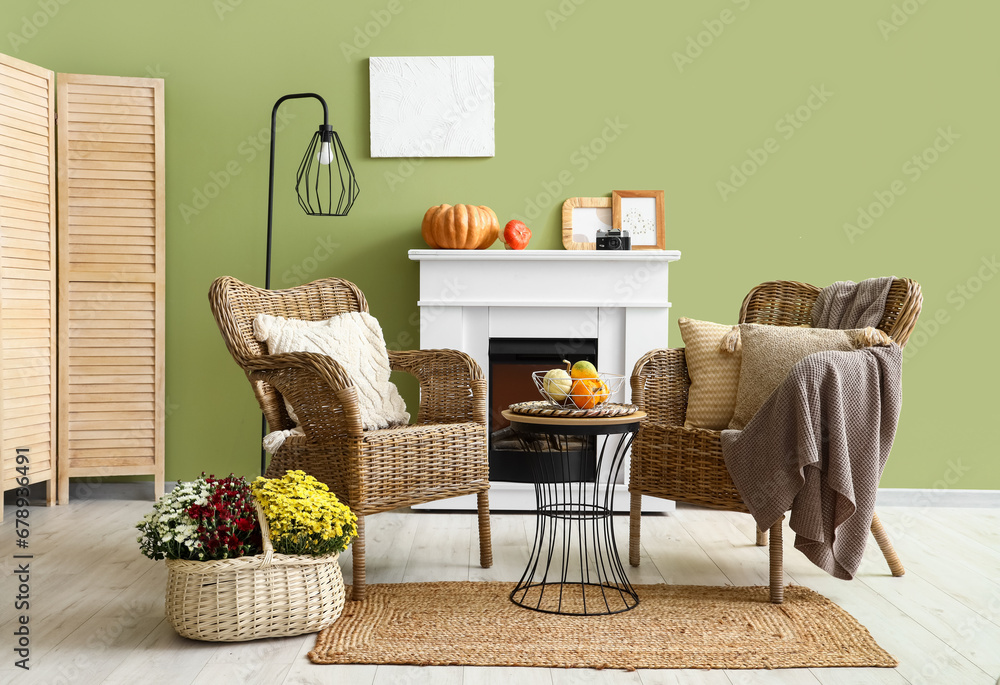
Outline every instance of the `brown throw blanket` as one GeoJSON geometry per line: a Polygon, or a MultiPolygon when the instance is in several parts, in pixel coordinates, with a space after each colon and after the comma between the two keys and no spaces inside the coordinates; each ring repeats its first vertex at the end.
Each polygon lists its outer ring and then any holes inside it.
{"type": "Polygon", "coordinates": [[[859,283],[847,281],[836,282],[822,289],[812,308],[812,328],[850,329],[877,326],[883,316],[885,303],[893,281],[891,276],[866,280],[859,283]]]}
{"type": "MultiPolygon", "coordinates": [[[[865,549],[881,474],[892,445],[901,403],[901,348],[894,344],[845,352],[819,352],[799,361],[742,431],[722,431],[722,446],[727,468],[758,526],[765,531],[791,508],[790,527],[796,533],[795,546],[818,566],[837,578],[852,579],[865,549]]],[[[812,320],[849,328],[876,325],[883,315],[884,293],[878,306],[871,303],[889,288],[875,279],[858,284],[840,282],[828,288],[832,293],[818,301],[812,320]],[[850,297],[842,296],[845,290],[853,291],[850,297]]]]}

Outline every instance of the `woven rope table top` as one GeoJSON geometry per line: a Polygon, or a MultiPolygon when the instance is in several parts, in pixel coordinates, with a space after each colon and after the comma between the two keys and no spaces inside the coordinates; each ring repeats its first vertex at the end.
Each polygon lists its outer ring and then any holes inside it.
{"type": "Polygon", "coordinates": [[[593,409],[585,410],[560,408],[543,401],[515,403],[501,413],[504,418],[512,422],[554,425],[609,425],[637,423],[646,417],[646,413],[637,409],[634,405],[623,405],[609,404],[593,409]]]}

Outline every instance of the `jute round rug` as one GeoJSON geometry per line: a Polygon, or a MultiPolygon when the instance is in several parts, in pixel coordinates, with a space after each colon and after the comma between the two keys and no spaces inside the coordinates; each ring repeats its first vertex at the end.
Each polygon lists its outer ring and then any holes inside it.
{"type": "Polygon", "coordinates": [[[826,667],[895,667],[896,660],[875,643],[869,632],[844,610],[806,587],[788,586],[782,606],[769,604],[767,587],[636,585],[640,603],[635,609],[615,615],[590,617],[544,614],[516,606],[508,600],[513,583],[483,582],[445,582],[370,585],[364,602],[348,602],[339,620],[319,634],[309,658],[319,664],[397,664],[639,669],[667,668],[726,669],[826,667]]]}

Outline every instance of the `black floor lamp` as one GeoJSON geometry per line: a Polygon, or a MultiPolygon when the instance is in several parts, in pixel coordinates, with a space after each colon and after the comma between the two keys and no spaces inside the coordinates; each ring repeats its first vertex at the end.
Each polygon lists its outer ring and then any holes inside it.
{"type": "MultiPolygon", "coordinates": [[[[299,204],[308,216],[347,216],[359,193],[359,188],[355,174],[339,137],[330,124],[327,104],[323,98],[313,93],[288,94],[277,100],[272,110],[270,132],[270,155],[268,201],[265,288],[270,289],[271,269],[276,120],[279,106],[288,99],[315,98],[323,105],[323,122],[311,139],[296,172],[295,186],[299,204]]],[[[266,471],[266,450],[261,446],[261,475],[266,471]]],[[[262,416],[262,439],[266,432],[266,418],[262,416]]]]}

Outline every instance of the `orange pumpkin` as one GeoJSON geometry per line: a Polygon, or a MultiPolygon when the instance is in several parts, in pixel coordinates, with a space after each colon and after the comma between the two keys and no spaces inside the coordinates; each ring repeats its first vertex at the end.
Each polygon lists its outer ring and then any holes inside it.
{"type": "Polygon", "coordinates": [[[497,239],[500,233],[499,221],[497,215],[491,208],[484,206],[479,206],[480,210],[484,211],[488,214],[490,221],[490,225],[484,235],[484,238],[477,249],[485,249],[491,246],[497,239]]]}
{"type": "Polygon", "coordinates": [[[588,409],[592,408],[598,404],[598,397],[594,390],[599,390],[590,379],[578,379],[573,381],[570,392],[570,396],[574,405],[580,409],[588,409]]]}
{"type": "Polygon", "coordinates": [[[572,381],[570,392],[570,397],[573,403],[577,408],[584,409],[590,409],[605,402],[609,399],[610,391],[608,385],[603,381],[597,378],[579,378],[572,381]]]}
{"type": "Polygon", "coordinates": [[[424,240],[433,249],[484,249],[493,244],[499,233],[499,222],[495,213],[489,207],[461,204],[455,206],[444,204],[428,208],[424,216],[421,229],[424,240]]]}
{"type": "Polygon", "coordinates": [[[596,400],[596,404],[600,404],[605,402],[609,399],[610,393],[609,386],[603,380],[595,379],[591,381],[594,394],[596,400]]]}

